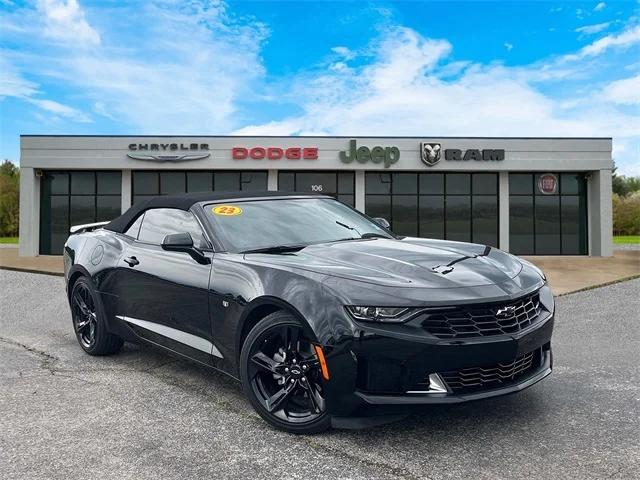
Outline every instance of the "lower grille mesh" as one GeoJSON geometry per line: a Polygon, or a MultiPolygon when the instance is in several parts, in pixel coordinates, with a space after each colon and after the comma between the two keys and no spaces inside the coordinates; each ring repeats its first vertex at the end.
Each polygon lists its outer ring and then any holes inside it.
{"type": "Polygon", "coordinates": [[[441,372],[440,375],[451,390],[455,393],[465,393],[480,390],[502,387],[515,382],[522,378],[540,366],[542,356],[541,349],[538,349],[516,358],[513,362],[501,363],[492,366],[467,368],[457,371],[441,372]]]}

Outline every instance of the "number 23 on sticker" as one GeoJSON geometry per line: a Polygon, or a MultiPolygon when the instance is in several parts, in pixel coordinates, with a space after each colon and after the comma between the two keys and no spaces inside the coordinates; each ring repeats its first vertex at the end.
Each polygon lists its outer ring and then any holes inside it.
{"type": "Polygon", "coordinates": [[[231,205],[220,205],[212,208],[212,212],[216,215],[225,216],[236,216],[242,214],[242,209],[239,207],[231,205]]]}

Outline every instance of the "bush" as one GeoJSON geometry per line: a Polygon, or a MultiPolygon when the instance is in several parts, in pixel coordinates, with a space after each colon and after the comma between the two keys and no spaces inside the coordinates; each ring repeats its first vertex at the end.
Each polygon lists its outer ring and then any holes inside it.
{"type": "Polygon", "coordinates": [[[613,225],[614,235],[640,235],[640,191],[632,194],[621,197],[615,193],[613,196],[613,225]]]}

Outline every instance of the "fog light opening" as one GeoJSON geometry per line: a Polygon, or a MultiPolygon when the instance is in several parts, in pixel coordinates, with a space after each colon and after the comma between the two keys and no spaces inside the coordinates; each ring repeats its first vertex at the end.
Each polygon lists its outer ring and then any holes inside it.
{"type": "Polygon", "coordinates": [[[412,394],[445,394],[450,393],[445,383],[442,379],[439,374],[433,373],[428,375],[427,379],[428,381],[428,388],[425,390],[410,390],[405,393],[412,394]]]}

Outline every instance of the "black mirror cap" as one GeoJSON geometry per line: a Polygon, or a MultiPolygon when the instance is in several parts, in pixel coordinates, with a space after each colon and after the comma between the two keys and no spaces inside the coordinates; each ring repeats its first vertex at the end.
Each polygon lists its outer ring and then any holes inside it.
{"type": "Polygon", "coordinates": [[[391,225],[390,224],[385,218],[381,217],[376,217],[372,219],[378,224],[386,229],[390,229],[391,225]]]}
{"type": "Polygon", "coordinates": [[[194,247],[193,240],[190,233],[178,233],[166,235],[163,241],[162,247],[167,250],[178,250],[191,249],[194,247]]]}

